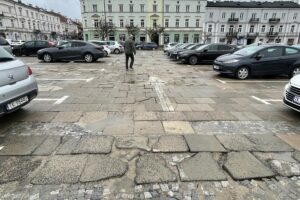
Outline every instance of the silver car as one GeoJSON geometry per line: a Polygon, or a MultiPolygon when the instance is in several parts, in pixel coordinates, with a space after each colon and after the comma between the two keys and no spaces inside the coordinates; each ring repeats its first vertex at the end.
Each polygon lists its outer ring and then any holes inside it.
{"type": "Polygon", "coordinates": [[[124,47],[117,41],[105,41],[103,42],[107,42],[106,43],[110,49],[112,53],[119,54],[124,52],[124,47]]]}
{"type": "Polygon", "coordinates": [[[38,95],[38,88],[37,83],[35,79],[32,74],[32,71],[29,66],[28,66],[21,61],[17,59],[1,47],[0,48],[0,116],[4,115],[4,114],[12,112],[22,107],[27,104],[32,100],[38,95]]]}

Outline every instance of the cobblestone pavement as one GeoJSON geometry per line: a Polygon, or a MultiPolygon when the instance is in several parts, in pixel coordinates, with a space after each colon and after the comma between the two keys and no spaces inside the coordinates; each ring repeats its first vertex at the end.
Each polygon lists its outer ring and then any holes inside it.
{"type": "Polygon", "coordinates": [[[20,57],[31,66],[38,80],[40,91],[39,97],[24,108],[0,119],[0,199],[187,199],[209,199],[299,199],[300,193],[300,114],[285,107],[280,102],[284,85],[289,80],[285,77],[258,77],[245,81],[241,81],[214,73],[209,65],[190,66],[176,63],[170,60],[159,51],[138,51],[134,71],[126,72],[124,66],[124,55],[112,55],[95,63],[89,64],[79,62],[41,63],[34,57],[20,57]]]}

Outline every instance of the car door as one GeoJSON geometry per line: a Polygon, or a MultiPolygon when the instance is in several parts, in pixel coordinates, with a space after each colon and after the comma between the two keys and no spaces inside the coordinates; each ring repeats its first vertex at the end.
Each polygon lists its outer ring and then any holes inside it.
{"type": "Polygon", "coordinates": [[[201,62],[209,62],[214,61],[215,58],[219,56],[217,56],[218,54],[218,45],[216,44],[211,44],[207,46],[203,51],[199,53],[198,60],[201,62]]]}
{"type": "Polygon", "coordinates": [[[62,43],[61,45],[59,45],[55,55],[57,59],[65,60],[69,60],[71,56],[71,52],[70,49],[72,45],[71,42],[66,42],[62,43]]]}
{"type": "Polygon", "coordinates": [[[48,42],[46,41],[35,41],[34,52],[35,55],[37,51],[41,49],[47,48],[48,46],[48,42]]]}
{"type": "Polygon", "coordinates": [[[222,55],[229,54],[227,53],[232,53],[234,51],[234,47],[233,47],[229,45],[225,45],[222,44],[218,45],[218,51],[214,60],[218,57],[222,55]]]}
{"type": "Polygon", "coordinates": [[[82,59],[83,57],[83,49],[85,48],[86,44],[87,43],[81,42],[76,42],[78,41],[74,42],[76,41],[72,42],[72,47],[69,49],[71,57],[70,55],[70,59],[77,60],[82,59]]]}
{"type": "Polygon", "coordinates": [[[299,58],[300,56],[300,50],[296,48],[290,47],[284,47],[284,50],[282,58],[282,62],[284,63],[281,67],[279,72],[282,74],[288,74],[293,70],[294,64],[299,58]]]}
{"type": "Polygon", "coordinates": [[[264,49],[260,51],[252,57],[252,66],[251,68],[252,74],[263,75],[279,74],[280,69],[284,63],[282,60],[283,51],[283,47],[277,46],[272,46],[274,47],[269,47],[264,49]]]}
{"type": "Polygon", "coordinates": [[[21,54],[30,55],[32,55],[34,51],[35,45],[35,41],[31,41],[24,43],[24,44],[21,48],[21,54]]]}

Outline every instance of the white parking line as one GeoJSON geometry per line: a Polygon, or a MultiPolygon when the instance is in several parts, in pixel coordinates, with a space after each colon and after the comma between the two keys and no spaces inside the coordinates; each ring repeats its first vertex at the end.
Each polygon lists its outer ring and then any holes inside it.
{"type": "Polygon", "coordinates": [[[218,81],[224,84],[229,83],[286,83],[289,81],[287,80],[263,80],[262,81],[256,80],[249,80],[233,81],[226,81],[219,79],[215,79],[218,81]]]}
{"type": "Polygon", "coordinates": [[[37,98],[32,101],[55,101],[54,104],[57,105],[61,104],[62,103],[67,99],[70,97],[68,96],[64,96],[61,98],[37,98]]]}
{"type": "Polygon", "coordinates": [[[271,105],[272,104],[268,102],[280,102],[283,100],[279,99],[262,99],[255,96],[252,96],[250,97],[258,101],[267,105],[271,105]]]}
{"type": "Polygon", "coordinates": [[[37,78],[38,81],[83,81],[90,82],[95,78],[83,79],[49,79],[41,78],[37,78]]]}

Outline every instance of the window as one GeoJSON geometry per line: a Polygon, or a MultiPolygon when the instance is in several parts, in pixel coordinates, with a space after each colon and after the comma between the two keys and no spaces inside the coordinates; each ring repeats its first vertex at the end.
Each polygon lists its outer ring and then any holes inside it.
{"type": "Polygon", "coordinates": [[[153,20],[153,28],[156,28],[157,26],[157,20],[153,20]]]}
{"type": "Polygon", "coordinates": [[[221,32],[223,33],[225,29],[225,25],[221,25],[221,32]]]}
{"type": "Polygon", "coordinates": [[[98,19],[95,19],[94,22],[94,27],[97,28],[99,27],[99,23],[98,19]]]}
{"type": "Polygon", "coordinates": [[[259,53],[263,58],[278,57],[282,55],[282,47],[271,47],[269,48],[268,48],[264,50],[263,50],[259,53]]]}
{"type": "Polygon", "coordinates": [[[184,34],[184,41],[182,42],[187,43],[189,42],[189,35],[188,34],[184,34]]]}
{"type": "Polygon", "coordinates": [[[30,11],[26,10],[26,16],[29,17],[29,12],[30,11]]]}
{"type": "Polygon", "coordinates": [[[169,13],[169,7],[171,6],[167,5],[165,7],[166,13],[169,13]]]}
{"type": "Polygon", "coordinates": [[[283,25],[280,25],[279,30],[280,34],[281,33],[283,29],[283,25]]]}
{"type": "Polygon", "coordinates": [[[169,26],[169,19],[165,19],[165,27],[168,28],[169,26]]]}
{"type": "Polygon", "coordinates": [[[109,19],[109,25],[112,26],[113,24],[113,20],[111,19],[109,19]]]}
{"type": "Polygon", "coordinates": [[[269,13],[264,13],[264,19],[267,20],[268,14],[269,13]]]}
{"type": "Polygon", "coordinates": [[[251,25],[250,28],[249,32],[252,33],[254,32],[254,25],[251,25]]]}
{"type": "Polygon", "coordinates": [[[226,13],[224,11],[222,14],[222,19],[225,19],[226,15],[226,13]]]}
{"type": "Polygon", "coordinates": [[[244,13],[240,13],[240,18],[242,21],[244,14],[244,13]]]}
{"type": "Polygon", "coordinates": [[[251,19],[252,17],[252,19],[256,18],[256,13],[252,13],[251,19]]]}
{"type": "Polygon", "coordinates": [[[210,12],[209,14],[209,18],[213,18],[213,12],[210,12]]]}
{"type": "Polygon", "coordinates": [[[220,38],[219,41],[221,43],[225,43],[226,39],[224,38],[220,38]]]}
{"type": "Polygon", "coordinates": [[[11,27],[14,27],[14,21],[15,20],[11,19],[11,27]]]}
{"type": "Polygon", "coordinates": [[[293,33],[294,31],[295,25],[292,25],[291,28],[290,32],[293,33]]]}
{"type": "Polygon", "coordinates": [[[108,12],[111,13],[112,11],[112,4],[108,4],[108,12]]]}
{"type": "Polygon", "coordinates": [[[196,19],[196,26],[197,28],[200,27],[200,20],[198,19],[196,19]]]}
{"type": "Polygon", "coordinates": [[[140,7],[142,14],[144,11],[144,4],[141,4],[140,7]]]}
{"type": "Polygon", "coordinates": [[[154,4],[153,7],[153,12],[156,13],[157,11],[157,5],[154,4]]]}
{"type": "Polygon", "coordinates": [[[197,5],[197,12],[200,13],[201,11],[201,5],[197,5]]]}
{"type": "Polygon", "coordinates": [[[145,23],[144,19],[141,19],[141,27],[144,27],[145,23]]]}
{"type": "Polygon", "coordinates": [[[21,25],[23,29],[25,28],[25,24],[24,21],[21,21],[21,25]]]}
{"type": "Polygon", "coordinates": [[[179,13],[180,11],[180,5],[176,5],[176,12],[179,13]]]}
{"type": "Polygon", "coordinates": [[[288,55],[299,54],[299,51],[296,49],[287,47],[286,49],[285,47],[285,55],[288,55]]]}
{"type": "Polygon", "coordinates": [[[174,42],[179,42],[180,38],[179,34],[174,34],[174,42]]]}
{"type": "Polygon", "coordinates": [[[123,4],[119,4],[119,12],[123,12],[123,4]]]}
{"type": "Polygon", "coordinates": [[[286,15],[286,13],[282,13],[282,19],[284,19],[286,15]]]}
{"type": "MultiPolygon", "coordinates": [[[[31,12],[31,17],[34,18],[34,14],[35,13],[31,12]]],[[[48,21],[48,17],[47,15],[47,19],[48,21]]]]}
{"type": "Polygon", "coordinates": [[[264,33],[265,31],[266,26],[264,25],[262,25],[261,32],[264,33]]]}
{"type": "Polygon", "coordinates": [[[189,13],[190,7],[190,5],[186,5],[186,12],[189,13]]]}
{"type": "Polygon", "coordinates": [[[210,51],[214,51],[218,50],[218,45],[214,44],[208,46],[204,49],[206,49],[210,51]]]}
{"type": "Polygon", "coordinates": [[[188,28],[189,26],[189,19],[185,19],[185,27],[188,28]]]}
{"type": "Polygon", "coordinates": [[[124,20],[122,19],[120,19],[120,28],[123,28],[124,26],[124,20]]]}
{"type": "Polygon", "coordinates": [[[242,31],[242,25],[239,25],[238,30],[239,33],[243,32],[242,31]]]}
{"type": "Polygon", "coordinates": [[[272,16],[272,18],[276,18],[276,13],[273,13],[272,16]]]}
{"type": "Polygon", "coordinates": [[[21,16],[22,14],[22,9],[23,8],[19,7],[19,12],[21,16]]]}
{"type": "Polygon", "coordinates": [[[293,18],[295,21],[297,18],[298,13],[294,13],[293,18]]]}
{"type": "MultiPolygon", "coordinates": [[[[83,5],[83,12],[86,12],[86,7],[87,6],[83,5]]],[[[28,15],[27,14],[27,16],[28,16],[28,15]]]]}
{"type": "Polygon", "coordinates": [[[179,19],[176,19],[175,26],[176,27],[178,28],[180,24],[179,23],[179,19]]]}
{"type": "Polygon", "coordinates": [[[194,41],[192,42],[197,43],[201,42],[200,41],[200,35],[198,34],[194,34],[194,41]]]}
{"type": "Polygon", "coordinates": [[[36,19],[38,19],[38,13],[34,13],[36,14],[36,19]]]}
{"type": "Polygon", "coordinates": [[[134,20],[132,19],[130,19],[130,26],[134,26],[134,20]]]}
{"type": "Polygon", "coordinates": [[[225,51],[231,50],[232,48],[230,46],[226,45],[218,45],[218,50],[225,51]]]}
{"type": "Polygon", "coordinates": [[[231,17],[231,19],[235,18],[235,13],[231,13],[230,19],[231,17]]]}
{"type": "MultiPolygon", "coordinates": [[[[84,20],[85,27],[87,28],[87,20],[84,20]]],[[[45,24],[43,24],[44,28],[45,31],[45,24]]]]}
{"type": "Polygon", "coordinates": [[[273,33],[274,29],[274,28],[273,24],[272,26],[270,26],[269,32],[272,33],[273,33]]]}
{"type": "Polygon", "coordinates": [[[24,45],[27,47],[33,47],[34,45],[34,41],[29,41],[31,42],[26,42],[24,45]]]}
{"type": "Polygon", "coordinates": [[[211,23],[208,27],[208,32],[210,32],[211,34],[212,30],[212,26],[211,23]]]}
{"type": "Polygon", "coordinates": [[[9,7],[9,13],[11,13],[11,7],[9,7]]]}
{"type": "Polygon", "coordinates": [[[129,9],[132,14],[133,10],[133,5],[131,5],[133,4],[129,5],[129,9]]]}
{"type": "Polygon", "coordinates": [[[28,28],[31,29],[31,23],[32,22],[28,21],[28,28]]]}
{"type": "Polygon", "coordinates": [[[97,5],[94,4],[93,7],[93,12],[97,12],[97,5]]]}

